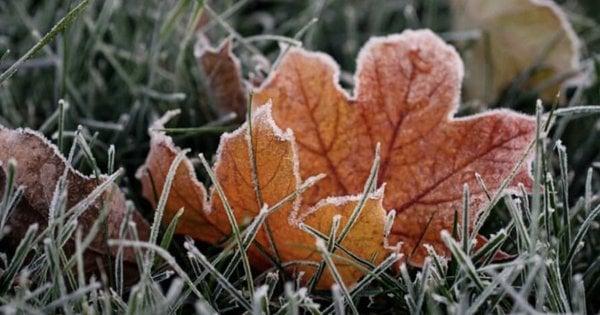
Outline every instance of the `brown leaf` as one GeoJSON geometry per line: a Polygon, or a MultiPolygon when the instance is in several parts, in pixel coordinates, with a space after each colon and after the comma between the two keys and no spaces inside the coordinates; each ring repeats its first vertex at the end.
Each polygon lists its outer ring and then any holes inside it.
{"type": "Polygon", "coordinates": [[[238,121],[244,121],[248,99],[247,98],[248,92],[241,73],[241,66],[237,57],[232,53],[230,40],[226,40],[216,49],[211,47],[207,39],[203,40],[199,40],[195,50],[195,55],[203,72],[208,84],[207,90],[216,108],[224,113],[231,112],[236,113],[238,121]]]}
{"type": "MultiPolygon", "coordinates": [[[[16,171],[15,184],[24,187],[22,198],[16,208],[12,211],[8,221],[11,231],[7,237],[9,246],[15,247],[19,242],[31,224],[38,223],[42,229],[47,227],[49,211],[57,183],[64,173],[66,167],[67,181],[67,209],[72,207],[89,195],[105,178],[96,179],[82,174],[70,166],[54,145],[47,141],[40,133],[27,129],[11,130],[0,126],[0,166],[5,170],[10,159],[14,159],[16,163],[16,171]]],[[[79,226],[84,233],[89,231],[93,224],[97,220],[103,205],[111,207],[107,218],[108,238],[113,239],[119,238],[119,228],[126,215],[126,199],[115,184],[111,184],[110,188],[87,209],[83,213],[78,219],[79,226]]],[[[93,271],[98,268],[97,261],[103,261],[106,254],[116,255],[118,248],[107,248],[104,234],[101,230],[84,253],[84,263],[87,271],[93,271]]],[[[131,220],[136,224],[140,239],[144,240],[148,238],[149,232],[149,225],[137,211],[133,211],[131,220]]],[[[124,261],[129,264],[132,269],[136,262],[133,249],[124,249],[124,261]]],[[[66,244],[66,252],[73,252],[75,244],[71,241],[66,244]]]]}
{"type": "MultiPolygon", "coordinates": [[[[253,99],[258,106],[271,99],[273,103],[273,116],[278,126],[293,130],[298,146],[301,177],[322,173],[327,175],[326,179],[318,183],[303,196],[305,204],[312,205],[329,196],[344,196],[360,193],[368,175],[376,143],[381,143],[381,165],[378,176],[379,185],[387,184],[383,205],[386,210],[396,209],[397,213],[390,242],[404,242],[402,249],[413,265],[421,265],[427,252],[422,245],[429,243],[440,253],[449,254],[439,236],[442,229],[451,230],[455,209],[461,209],[462,188],[464,183],[469,185],[472,197],[469,204],[471,226],[488,200],[476,180],[475,174],[479,172],[492,194],[498,191],[501,182],[517,164],[534,137],[535,121],[530,117],[505,110],[488,112],[464,118],[453,118],[458,106],[463,70],[462,62],[455,50],[429,31],[407,31],[399,35],[371,39],[361,51],[357,60],[356,88],[351,98],[338,84],[339,67],[328,55],[292,48],[253,99]]],[[[531,186],[531,179],[527,168],[522,166],[510,188],[521,182],[527,187],[531,186]]]]}
{"type": "Polygon", "coordinates": [[[483,36],[464,52],[467,65],[467,78],[465,84],[468,97],[488,101],[494,101],[504,89],[508,88],[512,81],[533,67],[537,68],[523,85],[525,89],[541,88],[541,96],[547,100],[554,100],[561,84],[575,76],[580,69],[579,54],[579,40],[566,15],[557,4],[549,0],[454,0],[450,2],[453,12],[454,28],[458,31],[481,29],[483,36]],[[549,85],[551,80],[557,80],[549,85]]]}
{"type": "MultiPolygon", "coordinates": [[[[314,272],[315,268],[294,264],[295,261],[311,261],[315,263],[320,261],[320,255],[316,250],[314,237],[298,227],[302,221],[328,236],[333,216],[340,215],[342,226],[355,208],[359,197],[349,196],[324,200],[313,207],[303,205],[300,198],[293,197],[301,183],[294,137],[291,131],[282,131],[274,123],[271,117],[271,106],[264,106],[253,114],[252,145],[248,144],[250,140],[247,123],[232,133],[223,135],[218,151],[214,171],[232,209],[238,225],[246,227],[264,205],[272,206],[284,200],[289,200],[268,217],[265,224],[258,232],[253,246],[248,253],[255,268],[262,270],[272,265],[256,245],[260,246],[273,259],[289,264],[288,270],[301,270],[307,273],[306,281],[314,272]],[[249,148],[254,148],[253,155],[256,162],[255,173],[249,148]],[[269,241],[267,229],[271,231],[274,249],[269,241]]],[[[214,189],[211,194],[210,209],[205,209],[204,190],[196,179],[190,162],[186,160],[179,166],[165,211],[165,219],[171,218],[180,207],[185,207],[187,212],[181,220],[182,224],[177,231],[203,241],[215,244],[231,231],[222,200],[214,189]]],[[[385,221],[385,212],[381,204],[382,190],[367,197],[366,204],[351,231],[341,244],[353,253],[366,260],[373,258],[376,265],[384,259],[388,252],[384,245],[383,232],[385,221]]],[[[178,151],[170,138],[159,132],[151,131],[152,147],[145,165],[138,173],[146,197],[151,196],[152,187],[159,187],[157,194],[162,191],[165,174],[178,151]]],[[[336,257],[335,261],[346,284],[350,285],[363,275],[362,271],[343,259],[336,257]]],[[[327,288],[334,282],[330,274],[325,272],[318,284],[318,288],[327,288]]],[[[341,253],[335,253],[342,257],[348,257],[341,253]]],[[[164,123],[168,116],[158,123],[164,123]]]]}

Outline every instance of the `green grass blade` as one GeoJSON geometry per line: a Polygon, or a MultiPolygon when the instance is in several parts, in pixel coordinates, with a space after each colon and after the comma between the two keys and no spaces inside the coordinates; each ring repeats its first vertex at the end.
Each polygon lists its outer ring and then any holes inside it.
{"type": "Polygon", "coordinates": [[[24,62],[30,58],[37,52],[53,40],[58,34],[62,32],[73,23],[73,22],[87,7],[93,0],[82,0],[78,5],[68,12],[66,16],[59,20],[55,26],[45,35],[29,50],[4,72],[0,76],[0,85],[12,76],[21,67],[24,62]]]}

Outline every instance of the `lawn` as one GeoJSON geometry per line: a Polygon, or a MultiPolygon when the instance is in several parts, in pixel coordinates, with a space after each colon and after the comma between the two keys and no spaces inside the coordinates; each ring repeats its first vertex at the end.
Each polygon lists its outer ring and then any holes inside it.
{"type": "Polygon", "coordinates": [[[559,313],[600,313],[600,4],[597,0],[385,0],[363,1],[321,0],[0,0],[0,314],[220,313],[282,314],[559,313]]]}

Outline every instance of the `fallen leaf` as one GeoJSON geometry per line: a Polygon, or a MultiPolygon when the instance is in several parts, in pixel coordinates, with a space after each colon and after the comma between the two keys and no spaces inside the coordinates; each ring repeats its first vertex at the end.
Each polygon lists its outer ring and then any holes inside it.
{"type": "MultiPolygon", "coordinates": [[[[180,208],[185,208],[176,230],[180,234],[193,235],[202,230],[201,240],[210,243],[215,243],[224,238],[227,234],[219,229],[219,227],[209,215],[210,211],[206,203],[207,193],[203,184],[198,181],[192,164],[186,157],[178,167],[165,208],[163,221],[169,223],[180,208]]],[[[144,165],[137,170],[136,177],[142,182],[142,194],[156,209],[170,166],[180,151],[175,145],[170,137],[160,130],[164,129],[164,124],[180,111],[170,111],[157,121],[149,128],[151,137],[150,150],[144,165]]]]}
{"type": "MultiPolygon", "coordinates": [[[[0,126],[0,166],[5,172],[9,159],[14,159],[16,163],[15,185],[25,187],[20,201],[9,217],[7,226],[10,226],[10,232],[6,238],[10,247],[15,248],[31,224],[38,223],[41,229],[47,227],[49,212],[58,181],[66,171],[67,177],[67,193],[66,206],[68,210],[89,195],[97,187],[105,181],[105,177],[97,178],[87,177],[71,167],[55,146],[46,140],[40,133],[27,129],[19,129],[13,130],[0,126]]],[[[108,238],[119,239],[119,228],[126,215],[126,199],[115,184],[111,184],[105,193],[91,204],[78,219],[79,226],[84,233],[88,232],[98,218],[103,206],[111,207],[107,218],[108,238]]],[[[84,253],[85,271],[94,271],[98,269],[97,262],[101,261],[105,263],[105,254],[116,256],[118,248],[107,248],[104,234],[101,229],[98,234],[84,253]]],[[[149,225],[137,211],[133,211],[131,221],[136,224],[140,239],[144,240],[148,238],[149,232],[149,225]]],[[[130,248],[123,250],[123,257],[126,268],[136,271],[136,260],[134,251],[130,248]]],[[[64,246],[68,253],[74,253],[74,242],[70,241],[64,246]]],[[[4,186],[4,180],[0,184],[4,186]]]]}
{"type": "MultiPolygon", "coordinates": [[[[273,206],[285,200],[280,208],[270,214],[256,236],[254,245],[249,249],[248,254],[254,267],[260,271],[273,265],[265,257],[265,253],[273,259],[277,259],[291,271],[305,271],[305,280],[309,279],[316,269],[296,262],[307,261],[316,264],[322,259],[315,246],[315,238],[300,228],[300,223],[304,223],[327,235],[334,217],[340,215],[342,228],[359,201],[359,195],[325,199],[314,205],[306,206],[295,194],[301,186],[296,145],[291,131],[283,131],[276,126],[271,117],[271,106],[264,106],[255,112],[252,119],[252,138],[249,134],[247,122],[231,134],[223,134],[218,150],[214,172],[234,213],[237,225],[246,226],[258,215],[263,205],[273,206]],[[254,168],[251,157],[251,147],[256,164],[254,168]],[[269,239],[267,228],[270,232],[273,248],[269,239]]],[[[177,169],[172,188],[165,209],[165,223],[182,207],[186,209],[176,232],[213,244],[220,244],[231,232],[223,202],[213,187],[210,202],[206,201],[206,190],[197,180],[190,160],[185,160],[177,169]]],[[[378,264],[388,255],[384,240],[385,211],[382,206],[383,189],[369,195],[357,221],[340,245],[365,260],[378,264]]],[[[156,205],[156,196],[162,193],[165,177],[172,162],[180,151],[164,133],[156,130],[174,113],[169,113],[149,131],[152,138],[150,153],[145,164],[138,172],[143,188],[144,196],[156,205]]],[[[337,252],[334,261],[347,286],[353,284],[363,275],[363,271],[350,264],[345,253],[337,252]]],[[[329,288],[333,281],[329,273],[325,272],[318,283],[318,288],[329,288]]]]}
{"type": "MultiPolygon", "coordinates": [[[[465,183],[470,186],[469,221],[471,227],[488,200],[477,181],[475,174],[480,174],[490,192],[496,193],[500,185],[526,152],[528,145],[534,138],[535,123],[533,118],[506,110],[491,111],[463,118],[453,118],[458,106],[464,64],[455,50],[430,31],[420,30],[369,40],[358,56],[355,95],[351,96],[338,85],[339,67],[329,56],[296,48],[291,49],[254,97],[256,107],[271,99],[273,116],[278,127],[293,129],[299,153],[299,167],[302,178],[321,173],[328,175],[303,195],[303,204],[312,205],[329,196],[344,196],[360,193],[368,175],[376,144],[381,143],[381,166],[377,177],[379,186],[387,184],[383,205],[387,211],[397,210],[390,243],[403,242],[402,251],[413,265],[421,265],[427,253],[422,244],[431,244],[438,253],[449,254],[439,236],[443,229],[451,231],[455,210],[462,209],[462,190],[465,183]]],[[[512,191],[520,181],[528,188],[532,183],[526,165],[521,168],[507,191],[512,191]]]]}
{"type": "Polygon", "coordinates": [[[541,96],[547,100],[554,100],[561,85],[577,74],[579,67],[579,40],[565,14],[559,6],[550,0],[452,0],[452,5],[455,31],[480,30],[482,37],[475,42],[473,47],[466,49],[465,60],[467,65],[466,88],[468,97],[489,102],[494,100],[519,76],[535,66],[534,71],[522,87],[529,90],[542,87],[541,96]]]}
{"type": "Polygon", "coordinates": [[[216,49],[210,46],[207,39],[200,38],[195,48],[195,55],[207,81],[208,86],[207,91],[216,108],[224,114],[231,112],[235,113],[238,121],[243,121],[245,117],[248,100],[247,96],[248,94],[245,82],[242,78],[240,60],[232,53],[230,40],[226,40],[216,49]]]}

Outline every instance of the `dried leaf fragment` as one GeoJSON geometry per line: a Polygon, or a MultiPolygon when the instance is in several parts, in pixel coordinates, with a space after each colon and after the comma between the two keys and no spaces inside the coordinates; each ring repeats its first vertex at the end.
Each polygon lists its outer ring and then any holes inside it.
{"type": "MultiPolygon", "coordinates": [[[[104,177],[98,179],[86,176],[71,167],[54,145],[47,141],[40,133],[27,129],[21,129],[13,130],[0,126],[0,166],[5,172],[9,159],[14,159],[16,163],[16,171],[15,184],[24,187],[22,198],[16,208],[12,211],[8,221],[11,231],[7,237],[10,247],[16,246],[31,224],[38,223],[42,228],[47,226],[48,222],[49,211],[58,181],[66,171],[67,177],[67,198],[66,203],[67,209],[72,207],[89,195],[94,189],[104,181],[104,177]]],[[[84,232],[88,232],[98,217],[103,206],[110,207],[107,219],[108,238],[119,239],[119,228],[126,215],[127,209],[125,197],[114,183],[110,188],[87,209],[83,213],[78,219],[79,226],[84,232]]],[[[107,248],[104,234],[101,230],[84,253],[85,270],[94,271],[97,267],[97,259],[103,260],[106,254],[116,256],[118,248],[107,248]]],[[[136,224],[139,236],[143,240],[148,238],[149,230],[148,224],[137,211],[133,211],[131,221],[136,224]]],[[[123,256],[124,260],[130,267],[134,267],[136,263],[133,249],[124,249],[123,256]]],[[[74,245],[72,241],[66,244],[68,253],[74,251],[74,245]]]]}
{"type": "MultiPolygon", "coordinates": [[[[356,206],[359,196],[349,196],[324,200],[313,207],[304,205],[296,193],[301,184],[296,146],[293,133],[279,129],[271,117],[271,106],[264,106],[254,113],[252,121],[252,134],[250,135],[247,123],[234,132],[222,136],[217,155],[214,171],[228,201],[233,210],[238,225],[247,226],[258,214],[263,205],[273,206],[279,203],[281,207],[270,214],[256,236],[254,245],[250,247],[248,254],[254,267],[262,270],[271,266],[270,259],[278,260],[290,270],[300,270],[306,272],[305,281],[313,274],[316,268],[293,262],[308,261],[315,265],[322,259],[315,246],[315,238],[300,228],[300,223],[308,224],[327,236],[334,216],[341,215],[343,225],[356,206]]],[[[192,208],[191,214],[184,214],[182,224],[176,232],[187,234],[197,239],[214,244],[219,244],[220,239],[229,235],[231,231],[224,207],[224,202],[213,188],[210,201],[204,204],[198,193],[187,190],[191,183],[195,188],[196,183],[191,164],[187,161],[181,164],[182,172],[178,170],[165,212],[165,218],[172,216],[182,206],[192,208]],[[195,223],[187,225],[186,220],[195,223]]],[[[382,191],[369,196],[357,222],[341,245],[356,255],[377,264],[387,256],[388,252],[384,245],[385,212],[382,206],[382,191]]],[[[178,151],[167,136],[151,131],[152,147],[146,163],[138,174],[147,198],[152,185],[162,189],[162,183],[159,178],[163,178],[178,151]],[[169,150],[159,149],[169,146],[169,150]]],[[[353,284],[362,276],[364,272],[336,255],[334,259],[347,286],[353,284]]],[[[330,274],[325,272],[318,283],[318,288],[329,288],[333,281],[330,274]]],[[[335,253],[341,257],[346,257],[344,253],[335,253]]]]}
{"type": "Polygon", "coordinates": [[[452,0],[451,4],[454,18],[454,27],[457,31],[480,30],[483,36],[465,53],[467,69],[466,89],[469,97],[489,102],[495,100],[504,89],[508,88],[512,81],[532,68],[536,68],[523,87],[529,89],[542,87],[541,96],[547,100],[553,100],[563,83],[576,75],[579,69],[579,40],[562,9],[551,0],[452,0]]]}
{"type": "MultiPolygon", "coordinates": [[[[259,106],[268,100],[273,100],[273,118],[279,127],[293,129],[298,144],[300,173],[302,177],[320,173],[326,174],[327,178],[317,184],[303,196],[303,203],[310,205],[330,196],[344,196],[360,193],[368,175],[376,143],[381,143],[381,165],[378,176],[379,185],[387,184],[383,205],[388,212],[394,208],[397,212],[390,243],[403,242],[402,250],[412,264],[420,265],[427,253],[422,244],[432,244],[438,253],[448,253],[440,237],[441,230],[451,230],[455,209],[462,209],[462,188],[464,183],[469,185],[472,197],[469,205],[471,226],[477,217],[478,211],[488,203],[485,194],[477,183],[475,174],[479,173],[492,193],[496,193],[502,181],[517,164],[534,137],[535,122],[531,117],[504,110],[491,111],[465,118],[453,118],[458,105],[463,71],[462,61],[454,49],[428,30],[419,30],[370,40],[360,52],[357,63],[356,88],[352,97],[338,85],[339,67],[329,56],[296,48],[291,49],[265,83],[254,95],[255,106],[259,106]]],[[[519,171],[511,188],[521,181],[527,188],[532,183],[527,167],[523,166],[519,171]]]]}
{"type": "Polygon", "coordinates": [[[211,47],[207,39],[199,41],[195,48],[195,55],[204,74],[208,84],[208,91],[218,110],[225,112],[232,112],[236,114],[238,121],[243,121],[246,113],[248,91],[245,83],[242,77],[240,62],[236,56],[232,53],[230,40],[226,40],[216,49],[211,47]]]}

